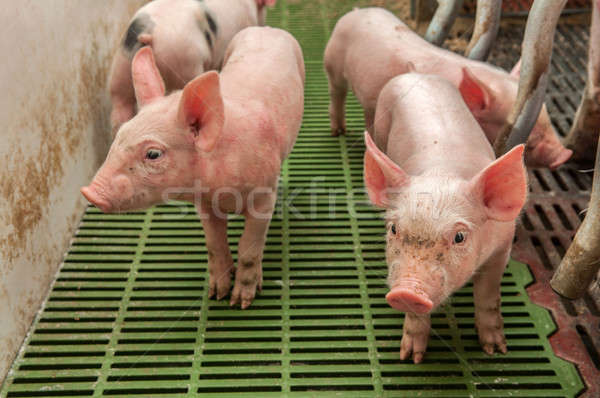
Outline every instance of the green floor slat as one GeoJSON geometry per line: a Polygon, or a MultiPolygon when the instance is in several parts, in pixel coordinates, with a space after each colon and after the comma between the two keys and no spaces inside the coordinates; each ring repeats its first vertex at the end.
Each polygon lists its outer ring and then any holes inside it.
{"type": "MultiPolygon", "coordinates": [[[[208,300],[207,255],[200,223],[191,204],[171,203],[143,212],[106,216],[93,207],[87,210],[57,279],[1,390],[0,397],[154,397],[177,396],[230,397],[575,397],[584,387],[574,366],[554,356],[547,338],[556,328],[548,312],[530,303],[524,289],[533,280],[526,266],[511,261],[502,283],[502,306],[509,354],[488,356],[481,352],[474,327],[472,285],[465,286],[432,317],[432,333],[425,361],[419,365],[398,361],[403,315],[390,308],[385,301],[387,268],[384,257],[383,222],[380,212],[369,205],[362,182],[363,128],[362,110],[352,95],[347,106],[349,136],[333,138],[329,135],[327,83],[322,64],[322,53],[335,20],[358,2],[279,0],[276,8],[269,13],[269,24],[290,30],[303,46],[307,77],[304,121],[294,151],[283,166],[279,199],[268,237],[264,263],[264,289],[248,310],[230,309],[226,301],[208,300]]],[[[241,217],[232,217],[229,232],[233,253],[244,226],[241,217]]]]}

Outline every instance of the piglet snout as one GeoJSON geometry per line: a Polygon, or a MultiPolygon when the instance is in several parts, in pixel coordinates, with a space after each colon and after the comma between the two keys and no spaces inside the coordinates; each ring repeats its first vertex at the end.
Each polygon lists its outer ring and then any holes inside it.
{"type": "Polygon", "coordinates": [[[542,142],[533,148],[528,146],[528,150],[525,153],[525,162],[530,167],[547,167],[553,170],[557,168],[564,163],[569,160],[573,152],[569,149],[564,148],[560,142],[556,145],[552,143],[542,142]]]}
{"type": "Polygon", "coordinates": [[[403,284],[395,286],[386,296],[386,300],[391,307],[402,312],[410,312],[418,314],[425,314],[430,312],[433,307],[433,303],[426,293],[412,284],[403,284]]]}
{"type": "Polygon", "coordinates": [[[102,212],[107,213],[112,210],[112,206],[110,202],[101,197],[97,191],[91,186],[86,187],[82,187],[80,191],[85,198],[91,203],[101,210],[102,212]]]}
{"type": "Polygon", "coordinates": [[[131,181],[126,175],[117,175],[111,178],[107,178],[105,173],[99,173],[88,187],[81,188],[81,192],[86,199],[100,209],[103,213],[119,212],[131,208],[134,194],[134,189],[131,181]]]}

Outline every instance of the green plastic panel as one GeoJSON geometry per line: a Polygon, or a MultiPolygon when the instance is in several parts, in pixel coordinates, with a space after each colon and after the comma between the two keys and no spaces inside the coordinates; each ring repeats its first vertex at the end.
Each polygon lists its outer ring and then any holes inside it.
{"type": "MultiPolygon", "coordinates": [[[[458,292],[433,317],[432,336],[423,365],[398,360],[403,315],[387,306],[382,214],[368,204],[362,182],[362,113],[354,97],[348,104],[349,137],[332,138],[329,133],[327,84],[321,60],[326,40],[337,15],[348,10],[355,2],[279,0],[277,8],[269,13],[270,24],[288,29],[300,40],[306,59],[306,103],[304,120],[298,141],[282,172],[279,204],[270,229],[264,259],[264,290],[246,311],[207,298],[207,255],[201,225],[191,205],[172,203],[141,212],[108,216],[91,207],[87,210],[52,290],[4,384],[0,397],[165,397],[170,396],[247,397],[573,397],[584,388],[574,366],[554,356],[547,337],[556,328],[548,312],[530,303],[524,288],[532,281],[527,267],[512,261],[502,282],[502,304],[509,354],[488,356],[481,351],[474,328],[472,290],[470,284],[458,292]]],[[[236,251],[243,219],[233,217],[229,227],[232,250],[236,251]]]]}

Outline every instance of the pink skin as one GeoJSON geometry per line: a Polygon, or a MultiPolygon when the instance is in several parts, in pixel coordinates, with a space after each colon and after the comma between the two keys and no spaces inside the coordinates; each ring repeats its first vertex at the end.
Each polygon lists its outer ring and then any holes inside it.
{"type": "MultiPolygon", "coordinates": [[[[152,47],[159,70],[166,86],[166,92],[183,89],[186,84],[205,71],[221,69],[226,49],[235,34],[247,27],[264,25],[266,14],[266,7],[275,5],[276,0],[206,0],[202,2],[195,0],[155,0],[145,5],[136,12],[132,21],[141,15],[148,15],[153,24],[151,32],[143,32],[138,37],[139,44],[152,47]],[[210,46],[205,36],[210,30],[206,17],[205,10],[209,11],[217,26],[217,34],[211,34],[213,47],[210,46]]],[[[121,43],[114,58],[111,69],[109,87],[112,104],[111,123],[114,136],[122,124],[132,118],[136,112],[136,104],[131,72],[131,62],[134,54],[128,52],[121,43]]]]}
{"type": "Polygon", "coordinates": [[[527,186],[523,157],[524,146],[520,145],[495,161],[491,146],[481,128],[461,98],[461,94],[451,83],[439,76],[408,73],[391,79],[381,92],[377,105],[373,139],[365,132],[366,150],[364,164],[364,178],[370,200],[377,206],[387,209],[386,260],[389,268],[388,279],[391,291],[385,296],[391,307],[407,313],[401,345],[400,359],[412,357],[415,363],[421,363],[427,344],[430,327],[430,312],[470,279],[474,279],[475,318],[481,344],[485,352],[491,354],[496,350],[507,352],[500,312],[500,280],[508,259],[514,234],[515,220],[526,200],[527,186]]]}
{"type": "MultiPolygon", "coordinates": [[[[351,11],[339,20],[326,47],[324,61],[329,83],[331,101],[329,109],[333,136],[345,133],[344,105],[347,91],[350,86],[363,107],[367,131],[373,132],[376,102],[381,89],[393,77],[403,73],[414,72],[443,76],[458,88],[465,79],[465,69],[481,95],[475,96],[475,101],[468,102],[469,97],[464,98],[491,144],[499,134],[510,112],[517,95],[518,85],[518,69],[511,74],[486,63],[469,59],[426,42],[392,14],[382,8],[365,8],[351,11]]],[[[552,126],[547,112],[544,106],[527,143],[525,159],[528,166],[556,168],[570,157],[572,152],[564,148],[552,126]]]]}
{"type": "Polygon", "coordinates": [[[301,122],[303,110],[304,65],[300,47],[291,35],[279,29],[251,27],[242,31],[233,39],[227,51],[222,73],[206,72],[188,83],[183,90],[165,96],[165,86],[154,60],[151,48],[145,46],[135,56],[132,65],[132,76],[140,112],[120,128],[104,163],[89,186],[81,189],[83,195],[104,212],[115,212],[146,208],[169,199],[193,201],[201,217],[205,233],[209,260],[209,295],[222,299],[230,291],[231,271],[236,270],[234,290],[231,296],[231,305],[241,304],[242,309],[249,306],[262,282],[262,258],[266,235],[275,203],[277,183],[282,162],[292,150],[301,122]],[[238,246],[238,265],[235,269],[227,240],[227,222],[225,213],[239,212],[246,217],[245,228],[238,246]]]}

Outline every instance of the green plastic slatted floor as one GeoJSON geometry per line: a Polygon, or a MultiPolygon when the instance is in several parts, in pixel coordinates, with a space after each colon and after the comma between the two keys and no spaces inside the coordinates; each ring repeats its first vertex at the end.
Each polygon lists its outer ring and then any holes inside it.
{"type": "MultiPolygon", "coordinates": [[[[532,279],[525,265],[511,263],[502,285],[502,307],[509,346],[508,355],[486,356],[479,347],[473,321],[473,305],[470,285],[455,294],[450,302],[433,316],[433,332],[424,364],[398,361],[403,316],[386,305],[383,223],[379,213],[367,204],[362,184],[363,123],[360,109],[353,97],[348,106],[348,123],[352,133],[346,138],[329,137],[327,109],[327,86],[321,62],[323,48],[336,16],[348,10],[353,3],[279,0],[277,8],[269,14],[270,24],[291,30],[304,48],[307,74],[305,119],[295,149],[283,169],[279,205],[270,229],[264,259],[264,290],[248,310],[230,309],[225,301],[207,300],[206,252],[202,230],[192,206],[172,204],[128,215],[104,215],[89,207],[51,293],[6,380],[0,397],[144,396],[269,397],[291,396],[338,397],[428,396],[443,397],[572,397],[584,388],[574,366],[555,357],[546,338],[555,329],[549,313],[530,303],[524,288],[532,279]]],[[[234,218],[229,228],[234,251],[242,229],[242,219],[234,218]]]]}

